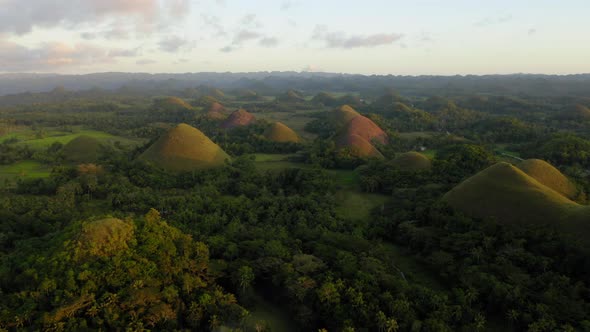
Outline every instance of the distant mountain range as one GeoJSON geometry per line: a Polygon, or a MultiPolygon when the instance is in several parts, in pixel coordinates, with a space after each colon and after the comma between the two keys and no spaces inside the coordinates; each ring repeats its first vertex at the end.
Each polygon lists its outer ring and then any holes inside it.
{"type": "Polygon", "coordinates": [[[95,89],[108,90],[128,90],[148,92],[176,91],[206,85],[222,89],[250,89],[262,94],[274,95],[289,89],[295,89],[308,93],[323,91],[354,91],[369,95],[381,94],[385,89],[394,89],[401,94],[418,96],[423,95],[502,94],[537,96],[544,95],[577,96],[590,95],[590,74],[568,75],[536,75],[528,74],[471,76],[423,76],[361,75],[330,73],[292,72],[213,73],[156,74],[140,73],[125,73],[113,72],[78,75],[40,74],[0,74],[0,96],[10,94],[48,92],[57,88],[61,90],[74,91],[95,89]]]}

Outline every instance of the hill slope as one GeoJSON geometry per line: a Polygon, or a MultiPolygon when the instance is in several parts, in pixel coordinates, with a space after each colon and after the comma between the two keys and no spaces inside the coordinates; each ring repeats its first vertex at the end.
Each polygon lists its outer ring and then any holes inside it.
{"type": "Polygon", "coordinates": [[[235,111],[221,124],[221,128],[230,129],[241,126],[247,126],[255,121],[255,117],[250,113],[243,109],[240,109],[235,111]]]}
{"type": "Polygon", "coordinates": [[[351,135],[346,135],[339,137],[336,141],[337,147],[350,151],[351,155],[356,157],[363,158],[383,158],[383,155],[369,142],[362,137],[353,134],[351,135]]]}
{"type": "Polygon", "coordinates": [[[344,126],[350,122],[354,118],[360,116],[358,112],[348,105],[344,105],[340,107],[329,112],[327,116],[327,120],[336,126],[344,126]]]}
{"type": "Polygon", "coordinates": [[[417,152],[412,151],[410,152],[402,153],[395,157],[391,162],[393,166],[403,170],[412,171],[427,170],[432,167],[432,163],[430,159],[424,155],[417,152]]]}
{"type": "Polygon", "coordinates": [[[270,127],[265,130],[264,135],[267,139],[276,142],[291,142],[296,143],[300,141],[298,136],[292,129],[280,122],[274,122],[270,127]]]}
{"type": "Polygon", "coordinates": [[[576,186],[564,175],[556,168],[550,164],[542,160],[536,159],[528,159],[516,165],[520,169],[544,185],[552,189],[570,199],[574,199],[577,193],[576,186]]]}
{"type": "Polygon", "coordinates": [[[346,126],[344,135],[357,135],[372,143],[374,141],[384,144],[388,143],[388,137],[386,133],[370,119],[364,116],[359,115],[351,119],[346,126]]]}
{"type": "Polygon", "coordinates": [[[501,222],[529,225],[554,225],[560,230],[566,232],[579,238],[580,234],[590,234],[590,207],[579,205],[539,182],[518,168],[508,163],[501,162],[494,165],[482,171],[461,183],[446,194],[443,199],[449,203],[452,207],[470,216],[480,218],[495,218],[501,222]]]}
{"type": "Polygon", "coordinates": [[[222,149],[199,130],[186,124],[180,124],[162,136],[143,153],[138,157],[157,166],[170,171],[189,171],[197,169],[211,168],[223,165],[226,159],[231,159],[222,149]]]}

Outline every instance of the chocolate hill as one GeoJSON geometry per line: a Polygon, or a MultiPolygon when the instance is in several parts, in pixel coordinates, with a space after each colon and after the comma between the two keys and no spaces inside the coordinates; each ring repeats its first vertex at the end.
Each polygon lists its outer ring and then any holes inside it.
{"type": "Polygon", "coordinates": [[[255,121],[255,117],[250,113],[243,109],[240,109],[235,111],[221,124],[221,128],[226,129],[231,129],[236,127],[245,126],[249,125],[255,121]]]}
{"type": "Polygon", "coordinates": [[[222,149],[199,130],[186,124],[180,124],[163,135],[144,152],[140,155],[140,159],[147,161],[161,168],[171,171],[187,171],[217,167],[223,165],[226,159],[231,159],[222,149]]]}

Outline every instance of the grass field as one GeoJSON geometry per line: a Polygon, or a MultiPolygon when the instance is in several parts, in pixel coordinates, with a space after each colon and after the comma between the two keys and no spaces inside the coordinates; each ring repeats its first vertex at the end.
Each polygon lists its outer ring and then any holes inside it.
{"type": "Polygon", "coordinates": [[[0,142],[10,139],[15,138],[19,140],[16,144],[29,146],[32,149],[44,149],[56,142],[63,144],[65,144],[77,137],[83,135],[92,137],[111,144],[118,140],[121,144],[131,146],[140,144],[144,141],[140,139],[132,139],[119,136],[115,136],[105,132],[93,130],[87,130],[79,128],[74,128],[72,132],[60,130],[55,128],[47,128],[43,130],[43,138],[37,138],[37,132],[29,128],[26,129],[18,130],[4,136],[0,137],[0,142]]]}
{"type": "Polygon", "coordinates": [[[51,168],[38,162],[30,160],[26,161],[21,161],[11,165],[4,165],[0,166],[0,187],[4,186],[6,182],[12,183],[19,178],[27,179],[44,178],[50,176],[51,168]]]}
{"type": "Polygon", "coordinates": [[[338,190],[335,195],[336,201],[339,202],[335,212],[342,218],[366,222],[369,219],[371,211],[375,208],[382,206],[388,201],[389,197],[384,195],[364,193],[353,190],[338,190]]]}

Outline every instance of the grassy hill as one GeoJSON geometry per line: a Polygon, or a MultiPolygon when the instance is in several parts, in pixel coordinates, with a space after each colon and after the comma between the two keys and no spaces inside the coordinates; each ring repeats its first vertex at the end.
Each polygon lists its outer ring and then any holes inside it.
{"type": "Polygon", "coordinates": [[[417,152],[412,151],[397,155],[391,162],[391,165],[399,169],[411,171],[426,170],[430,169],[432,167],[432,163],[430,159],[424,155],[417,152]]]}
{"type": "Polygon", "coordinates": [[[164,98],[159,98],[154,100],[154,107],[159,109],[166,110],[188,110],[192,109],[192,106],[183,100],[177,97],[166,97],[164,98]]]}
{"type": "Polygon", "coordinates": [[[336,144],[339,148],[344,149],[348,149],[352,155],[361,158],[383,158],[383,156],[372,144],[362,137],[354,134],[340,136],[336,141],[336,144]]]}
{"type": "Polygon", "coordinates": [[[382,144],[386,144],[388,141],[388,137],[386,133],[370,119],[364,116],[359,115],[351,119],[346,126],[345,131],[340,135],[356,135],[361,137],[367,141],[370,142],[376,141],[382,144]]]}
{"type": "Polygon", "coordinates": [[[255,121],[255,116],[243,109],[240,109],[235,111],[221,124],[221,128],[230,129],[241,126],[247,126],[255,121]]]}
{"type": "Polygon", "coordinates": [[[264,136],[269,140],[276,142],[292,142],[296,143],[300,141],[298,136],[292,129],[280,122],[275,122],[264,132],[264,136]]]}
{"type": "Polygon", "coordinates": [[[327,120],[336,126],[344,126],[350,122],[354,118],[360,116],[358,112],[348,105],[344,105],[340,107],[329,112],[327,116],[327,120]]]}
{"type": "Polygon", "coordinates": [[[578,237],[584,234],[589,236],[590,207],[577,204],[559,193],[541,183],[518,168],[508,163],[500,162],[482,171],[461,183],[446,194],[443,199],[449,203],[452,207],[470,216],[480,218],[496,218],[499,222],[512,223],[518,223],[524,225],[554,225],[560,230],[578,237]]]}
{"type": "Polygon", "coordinates": [[[62,149],[62,153],[65,159],[72,162],[95,162],[99,157],[103,146],[99,140],[93,137],[85,135],[81,135],[68,142],[62,149]]]}
{"type": "Polygon", "coordinates": [[[575,185],[564,175],[556,168],[550,164],[542,160],[536,159],[528,159],[516,165],[520,169],[544,185],[554,190],[570,199],[574,199],[576,196],[578,191],[575,185]]]}
{"type": "Polygon", "coordinates": [[[159,167],[172,171],[189,171],[197,169],[211,168],[223,165],[226,159],[231,159],[222,149],[199,130],[186,124],[180,124],[162,136],[140,156],[140,159],[147,161],[159,167]]]}

